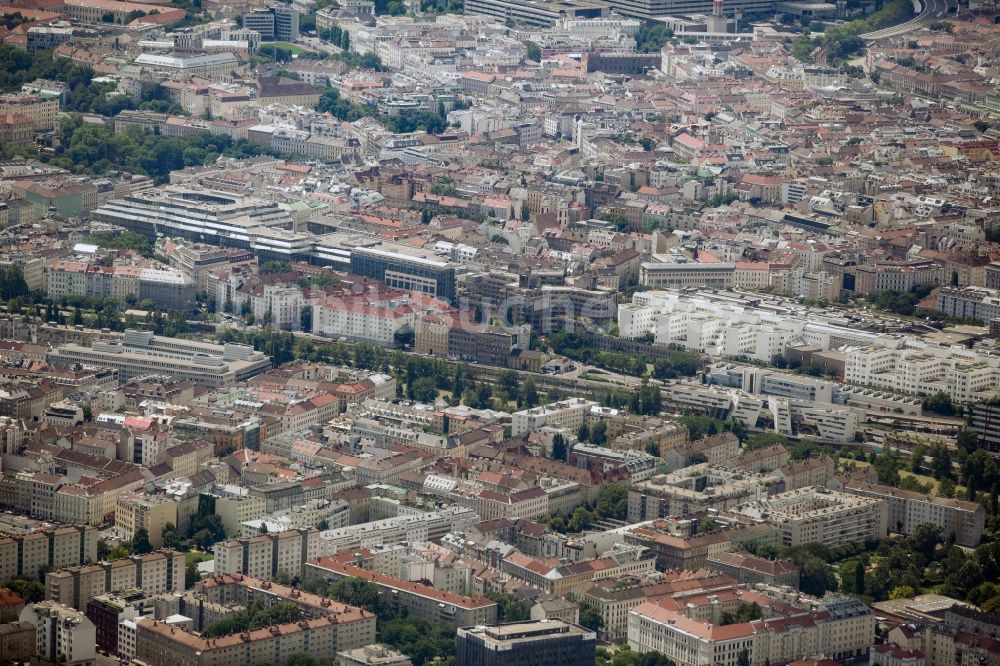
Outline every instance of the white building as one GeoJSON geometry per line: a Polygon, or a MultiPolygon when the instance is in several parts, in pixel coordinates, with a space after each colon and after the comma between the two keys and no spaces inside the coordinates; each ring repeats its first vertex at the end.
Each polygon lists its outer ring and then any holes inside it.
{"type": "Polygon", "coordinates": [[[939,391],[949,394],[954,401],[962,403],[985,400],[1000,394],[1000,358],[985,355],[963,348],[943,348],[924,344],[912,339],[904,339],[891,346],[867,346],[850,349],[846,354],[844,380],[850,383],[895,391],[912,395],[921,394],[932,394],[939,391]]]}
{"type": "Polygon", "coordinates": [[[512,415],[512,437],[520,437],[543,427],[569,430],[572,434],[578,430],[593,407],[599,406],[596,402],[579,398],[571,398],[547,405],[516,412],[512,415]]]}
{"type": "Polygon", "coordinates": [[[20,622],[31,622],[36,628],[35,656],[52,663],[61,663],[70,665],[89,666],[96,664],[96,626],[82,612],[53,601],[45,601],[27,605],[19,616],[20,622]]]}

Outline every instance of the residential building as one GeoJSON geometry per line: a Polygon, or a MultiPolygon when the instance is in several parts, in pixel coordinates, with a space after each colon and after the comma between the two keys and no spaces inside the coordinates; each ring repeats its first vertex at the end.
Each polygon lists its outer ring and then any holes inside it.
{"type": "Polygon", "coordinates": [[[437,589],[429,585],[406,581],[372,572],[332,557],[321,557],[306,563],[304,576],[308,579],[319,579],[330,582],[346,578],[361,578],[375,584],[383,596],[394,609],[405,609],[408,614],[458,626],[469,626],[495,623],[497,619],[497,604],[484,597],[472,598],[437,589]]]}
{"type": "Polygon", "coordinates": [[[575,436],[577,431],[590,413],[592,408],[599,405],[595,402],[581,398],[571,398],[547,405],[516,412],[512,416],[512,437],[520,437],[542,428],[563,429],[568,431],[575,436]]]}
{"type": "Polygon", "coordinates": [[[791,560],[769,560],[757,557],[745,552],[724,551],[713,554],[707,557],[708,566],[725,574],[732,577],[741,583],[753,585],[760,583],[768,585],[787,586],[795,589],[799,588],[800,572],[799,567],[791,560]]]}
{"type": "Polygon", "coordinates": [[[746,503],[737,508],[737,512],[760,522],[768,522],[780,531],[780,544],[785,547],[797,546],[809,543],[821,543],[832,548],[865,541],[874,541],[885,537],[889,526],[889,506],[884,500],[839,492],[819,487],[806,487],[746,503]]]}
{"type": "Polygon", "coordinates": [[[21,613],[20,622],[33,624],[36,629],[36,637],[34,657],[40,658],[52,664],[62,663],[71,666],[95,666],[97,657],[96,648],[96,630],[94,624],[80,611],[52,601],[42,601],[27,606],[21,613]]]}
{"type": "Polygon", "coordinates": [[[701,666],[705,664],[736,666],[744,650],[750,664],[787,663],[807,655],[825,655],[838,660],[855,658],[866,653],[874,641],[875,617],[871,610],[859,600],[828,595],[815,611],[791,609],[784,616],[728,625],[689,616],[693,612],[672,599],[661,599],[660,604],[645,601],[629,613],[628,646],[639,653],[658,652],[680,666],[701,666]]]}
{"type": "Polygon", "coordinates": [[[842,482],[836,482],[836,486],[842,488],[843,492],[883,502],[888,506],[887,527],[889,531],[907,535],[913,534],[919,525],[928,523],[941,526],[943,535],[949,539],[953,536],[957,544],[972,548],[979,545],[984,533],[985,509],[980,503],[942,497],[875,484],[866,483],[848,478],[842,482]]]}

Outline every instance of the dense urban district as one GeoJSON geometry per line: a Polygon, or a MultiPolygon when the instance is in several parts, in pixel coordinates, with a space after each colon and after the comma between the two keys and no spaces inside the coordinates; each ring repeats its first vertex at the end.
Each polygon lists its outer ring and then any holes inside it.
{"type": "Polygon", "coordinates": [[[1000,666],[1000,6],[987,0],[0,0],[0,532],[0,664],[47,666],[1000,666]]]}

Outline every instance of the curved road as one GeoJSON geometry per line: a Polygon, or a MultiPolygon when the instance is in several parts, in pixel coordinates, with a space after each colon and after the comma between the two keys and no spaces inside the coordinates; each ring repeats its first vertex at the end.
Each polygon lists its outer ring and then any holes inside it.
{"type": "Polygon", "coordinates": [[[861,39],[868,41],[874,41],[879,39],[901,35],[920,28],[936,18],[947,15],[949,8],[950,0],[912,0],[917,16],[910,20],[900,24],[879,30],[859,35],[861,39]]]}

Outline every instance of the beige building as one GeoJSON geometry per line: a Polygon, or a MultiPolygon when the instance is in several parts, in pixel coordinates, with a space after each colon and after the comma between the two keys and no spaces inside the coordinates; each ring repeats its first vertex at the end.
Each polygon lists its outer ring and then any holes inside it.
{"type": "Polygon", "coordinates": [[[76,566],[97,560],[97,548],[98,534],[96,528],[80,525],[57,528],[46,531],[0,538],[0,577],[5,581],[20,576],[33,580],[42,580],[43,572],[55,567],[76,566]]]}
{"type": "Polygon", "coordinates": [[[698,614],[700,609],[678,603],[642,603],[629,613],[628,646],[639,653],[659,652],[679,666],[702,666],[706,664],[721,666],[736,666],[744,649],[752,666],[786,663],[810,655],[823,655],[836,660],[852,659],[866,653],[874,641],[876,620],[870,609],[857,599],[828,595],[816,611],[792,611],[784,616],[727,625],[722,625],[698,614]]]}
{"type": "Polygon", "coordinates": [[[0,115],[11,114],[24,117],[31,122],[33,131],[48,131],[58,129],[58,116],[59,104],[58,99],[44,97],[36,95],[12,93],[10,94],[0,95],[0,115]]]}
{"type": "Polygon", "coordinates": [[[133,589],[140,589],[150,595],[183,592],[185,585],[185,557],[183,553],[169,549],[162,549],[151,553],[106,562],[74,567],[48,572],[45,577],[46,597],[75,608],[85,608],[87,600],[98,594],[122,592],[133,589]]]}
{"type": "Polygon", "coordinates": [[[885,501],[835,491],[819,487],[806,487],[744,504],[737,508],[736,512],[755,520],[773,525],[780,533],[779,544],[786,547],[812,543],[821,543],[831,548],[856,543],[884,538],[887,533],[889,517],[889,506],[885,501]]]}
{"type": "Polygon", "coordinates": [[[443,622],[461,627],[495,623],[497,619],[497,604],[486,597],[472,598],[437,589],[431,586],[378,574],[331,557],[322,557],[307,563],[305,577],[327,579],[362,578],[375,584],[385,600],[396,609],[406,609],[409,614],[434,621],[443,622]]]}
{"type": "Polygon", "coordinates": [[[985,530],[985,509],[980,503],[940,497],[886,486],[855,481],[840,484],[844,492],[885,502],[888,507],[887,525],[888,530],[907,535],[912,534],[918,525],[928,523],[941,526],[943,535],[947,540],[953,533],[957,544],[968,547],[978,546],[985,530]]]}
{"type": "Polygon", "coordinates": [[[221,518],[223,527],[228,535],[238,535],[241,531],[241,524],[246,521],[258,519],[266,514],[266,500],[262,497],[248,495],[239,497],[218,497],[215,501],[215,513],[221,518]]]}
{"type": "Polygon", "coordinates": [[[132,539],[139,528],[145,529],[154,548],[160,548],[163,544],[162,533],[165,524],[170,523],[176,527],[178,523],[177,510],[177,502],[164,496],[153,496],[136,493],[124,493],[118,497],[116,510],[115,529],[124,539],[132,539]]]}

